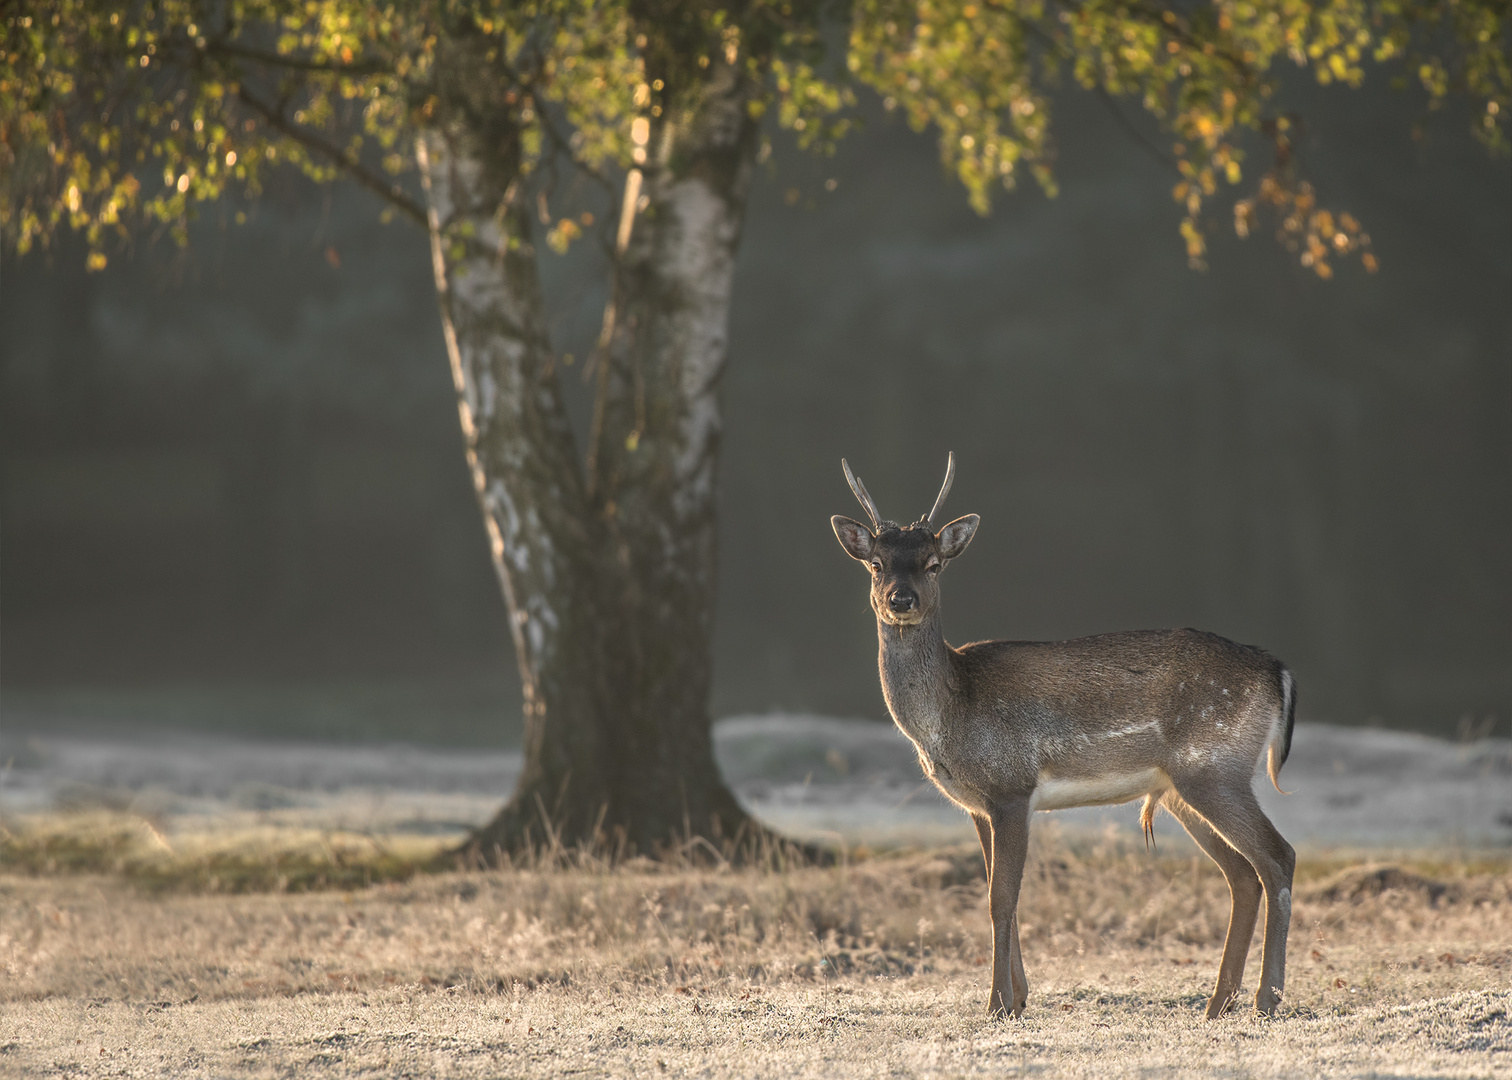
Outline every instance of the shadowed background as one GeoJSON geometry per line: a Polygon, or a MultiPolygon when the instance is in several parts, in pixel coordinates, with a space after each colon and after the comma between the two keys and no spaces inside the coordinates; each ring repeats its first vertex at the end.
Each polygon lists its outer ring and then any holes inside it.
{"type": "MultiPolygon", "coordinates": [[[[1436,118],[1414,139],[1400,101],[1383,90],[1304,94],[1303,166],[1326,202],[1363,220],[1383,265],[1373,277],[1351,264],[1323,283],[1271,240],[1269,222],[1242,244],[1216,219],[1207,274],[1187,269],[1166,167],[1093,97],[1067,94],[1058,106],[1060,198],[1025,188],[980,219],[939,166],[933,142],[877,115],[830,160],[804,156],[782,141],[754,189],[737,275],[727,378],[715,716],[776,710],[882,718],[865,578],[834,544],[828,515],[860,513],[838,469],[846,455],[889,517],[907,521],[927,511],[953,449],[960,469],[945,515],[980,512],[984,526],[943,587],[949,638],[1054,638],[1122,628],[1195,625],[1269,648],[1298,672],[1303,719],[1452,733],[1512,712],[1512,559],[1512,170],[1464,137],[1462,117],[1436,118]]],[[[405,224],[382,226],[365,194],[289,181],[266,194],[246,228],[206,215],[188,253],[145,241],[101,275],[85,275],[77,249],[6,266],[0,284],[0,702],[7,731],[176,725],[247,734],[509,745],[519,740],[519,697],[506,624],[468,483],[423,236],[405,224]]],[[[604,297],[602,266],[583,243],[571,256],[545,259],[557,347],[581,359],[598,328],[604,297]]],[[[566,379],[585,410],[578,362],[566,379]]]]}

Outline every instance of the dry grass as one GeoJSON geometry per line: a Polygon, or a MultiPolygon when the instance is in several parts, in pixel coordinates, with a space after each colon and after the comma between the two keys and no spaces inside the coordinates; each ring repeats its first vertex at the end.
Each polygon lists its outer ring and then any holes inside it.
{"type": "Polygon", "coordinates": [[[1506,1076],[1512,1073],[1512,890],[1505,861],[1398,861],[1396,872],[1364,872],[1341,859],[1304,861],[1295,904],[1287,1000],[1281,1020],[1200,1020],[1225,930],[1227,891],[1212,865],[1186,856],[1149,857],[1128,838],[1077,838],[1038,826],[1020,915],[1031,984],[1030,1010],[1020,1023],[985,1020],[989,934],[977,852],[961,849],[884,857],[782,873],[633,864],[613,870],[584,857],[575,866],[428,875],[340,892],[208,894],[187,879],[168,891],[146,889],[119,875],[11,874],[0,879],[0,1071],[76,1075],[852,1076],[899,1075],[1277,1076],[1320,1075],[1506,1076]]]}
{"type": "Polygon", "coordinates": [[[418,874],[449,867],[442,841],[433,838],[274,826],[257,828],[162,831],[149,817],[121,812],[88,811],[27,818],[0,826],[0,868],[9,874],[43,875],[90,873],[107,874],[140,890],[228,893],[261,892],[299,892],[321,889],[362,887],[377,883],[408,880],[418,874]]]}

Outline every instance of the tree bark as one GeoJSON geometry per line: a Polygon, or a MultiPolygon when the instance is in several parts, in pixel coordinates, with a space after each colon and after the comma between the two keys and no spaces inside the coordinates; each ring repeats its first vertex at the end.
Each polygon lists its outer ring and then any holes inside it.
{"type": "Polygon", "coordinates": [[[524,689],[524,769],[512,798],[467,844],[468,852],[492,861],[530,849],[588,844],[611,852],[652,854],[704,838],[729,851],[765,840],[723,783],[713,756],[709,715],[716,560],[715,478],[721,425],[718,390],[724,365],[733,267],[757,139],[743,79],[733,70],[716,71],[698,108],[656,130],[646,176],[645,203],[617,271],[615,330],[598,360],[606,366],[589,472],[573,438],[545,325],[532,234],[510,132],[483,87],[460,71],[442,123],[421,138],[416,148],[427,195],[434,269],[467,455],[508,611],[524,689]]]}

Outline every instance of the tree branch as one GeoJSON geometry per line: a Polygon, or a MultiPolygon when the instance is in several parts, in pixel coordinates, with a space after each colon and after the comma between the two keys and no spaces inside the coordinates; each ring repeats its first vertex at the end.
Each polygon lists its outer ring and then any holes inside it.
{"type": "MultiPolygon", "coordinates": [[[[1127,5],[1127,14],[1143,18],[1146,23],[1154,26],[1194,51],[1205,52],[1204,46],[1212,46],[1212,55],[1224,61],[1247,86],[1258,81],[1259,75],[1244,57],[1228,49],[1219,48],[1216,41],[1205,41],[1192,32],[1184,19],[1179,18],[1174,22],[1167,22],[1163,11],[1140,0],[1130,0],[1127,5]]],[[[1074,60],[1074,51],[1066,48],[1032,21],[1026,19],[1021,21],[1043,41],[1051,44],[1062,60],[1074,60]]],[[[1076,0],[1059,0],[1058,5],[1064,12],[1070,13],[1076,10],[1076,0]]]]}
{"type": "Polygon", "coordinates": [[[370,75],[386,73],[392,71],[392,64],[382,61],[367,61],[341,64],[289,56],[249,47],[222,40],[217,39],[206,42],[204,52],[226,54],[272,67],[294,70],[326,73],[340,75],[370,75]]]}
{"type": "MultiPolygon", "coordinates": [[[[597,183],[612,200],[618,194],[617,185],[604,174],[581,160],[573,149],[569,138],[565,137],[557,127],[551,114],[550,102],[539,95],[535,87],[535,80],[502,60],[499,65],[516,86],[537,97],[537,114],[543,132],[556,151],[567,158],[571,165],[597,183]]],[[[542,60],[537,49],[536,62],[537,70],[541,66],[542,60]]]]}
{"type": "Polygon", "coordinates": [[[1092,91],[1100,99],[1129,138],[1167,171],[1179,176],[1180,171],[1175,161],[1147,138],[1122,111],[1112,96],[1100,83],[1092,91]]]}
{"type": "Polygon", "coordinates": [[[425,210],[405,193],[401,185],[389,181],[362,165],[352,152],[341,148],[312,133],[289,122],[279,110],[263,102],[249,92],[244,85],[239,85],[237,91],[239,100],[263,117],[270,126],[309,149],[327,158],[340,167],[357,183],[375,193],[422,227],[429,227],[425,210]]]}

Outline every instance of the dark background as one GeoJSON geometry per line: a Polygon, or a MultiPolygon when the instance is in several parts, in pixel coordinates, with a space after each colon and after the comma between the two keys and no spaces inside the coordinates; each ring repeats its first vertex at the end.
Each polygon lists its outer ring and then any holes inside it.
{"type": "MultiPolygon", "coordinates": [[[[1215,203],[1209,272],[1187,269],[1169,171],[1094,98],[1070,93],[1058,104],[1060,198],[1026,187],[980,219],[939,166],[933,142],[878,114],[830,160],[802,155],[781,138],[752,198],[737,278],[725,399],[721,586],[714,715],[780,710],[883,717],[865,578],[832,540],[830,514],[860,514],[838,467],[846,455],[889,516],[909,520],[928,510],[952,448],[960,468],[946,514],[981,513],[979,536],[944,581],[948,636],[1051,638],[1125,628],[1192,624],[1272,649],[1298,672],[1303,719],[1452,733],[1512,709],[1512,170],[1468,139],[1464,115],[1418,116],[1404,95],[1302,89],[1302,163],[1326,203],[1364,221],[1383,269],[1369,277],[1354,263],[1322,282],[1271,239],[1269,223],[1240,243],[1215,203]]],[[[172,725],[261,734],[493,744],[518,740],[520,704],[504,616],[467,479],[422,234],[406,224],[381,225],[365,193],[275,182],[243,228],[227,224],[233,205],[206,213],[187,252],[142,237],[103,274],[85,275],[77,246],[5,266],[0,282],[0,704],[8,729],[172,725]]],[[[544,256],[558,345],[582,357],[597,327],[605,291],[588,246],[565,259],[544,256]]],[[[572,371],[576,408],[588,398],[572,371]]]]}

